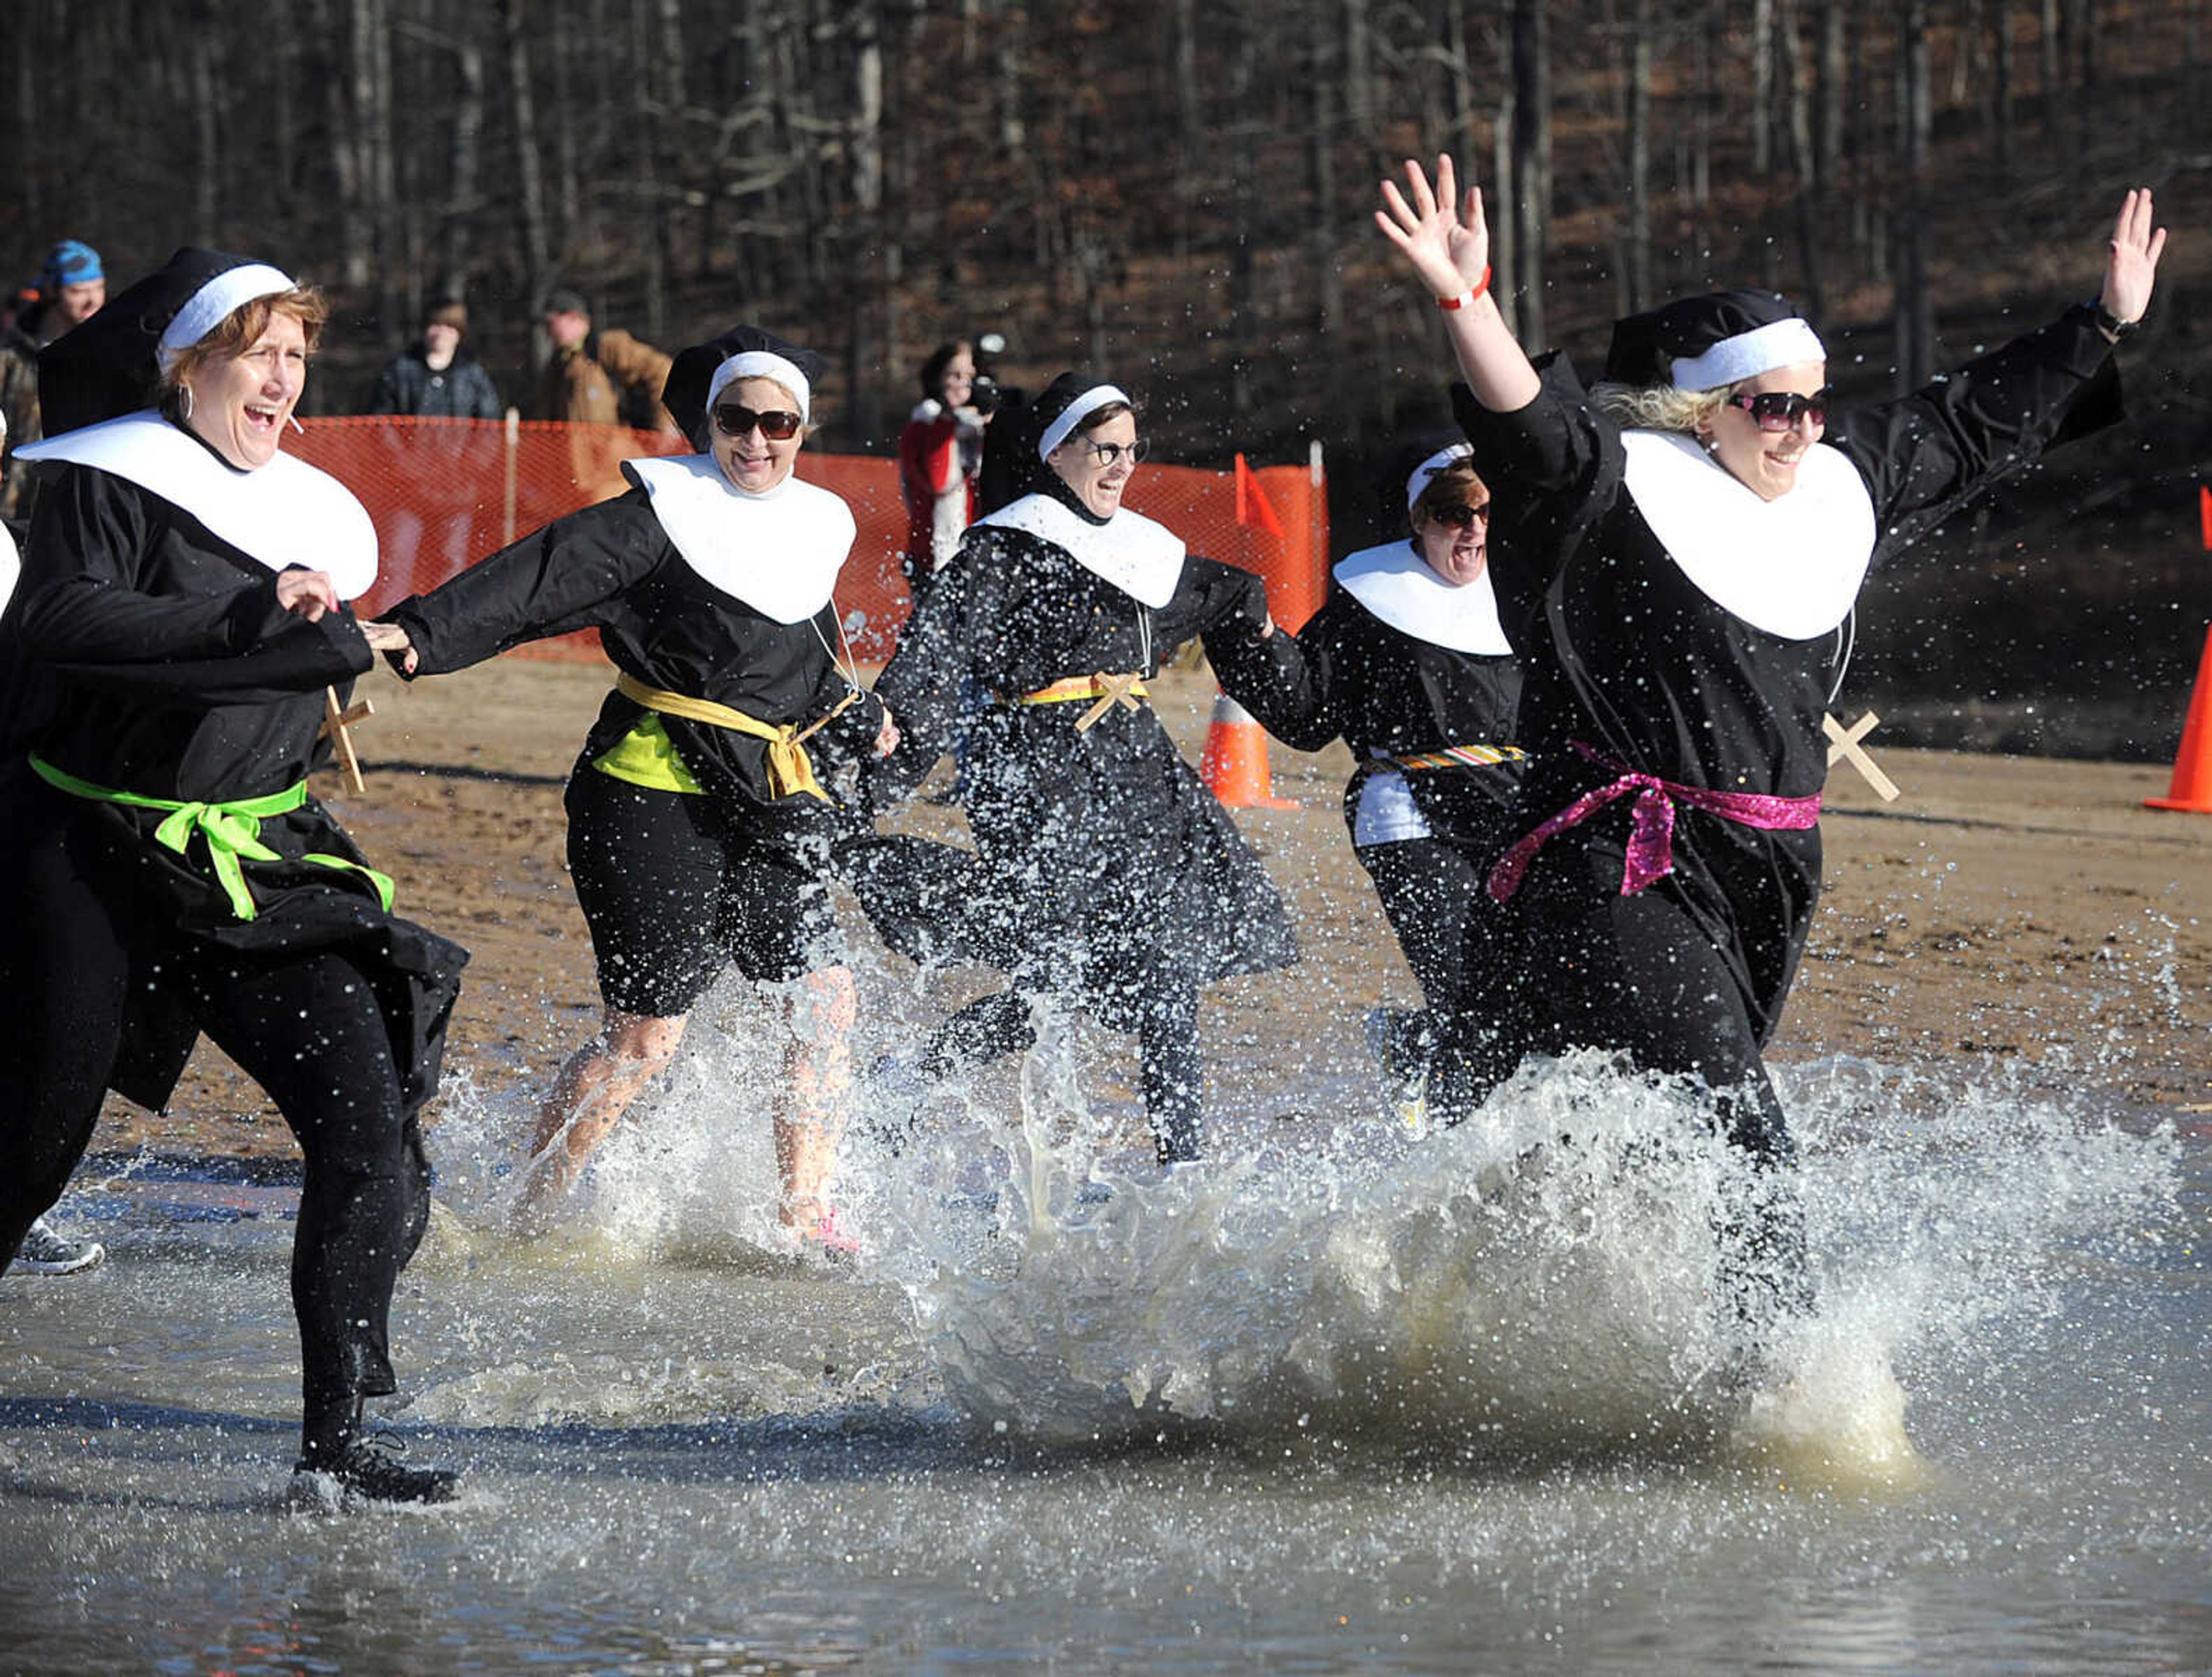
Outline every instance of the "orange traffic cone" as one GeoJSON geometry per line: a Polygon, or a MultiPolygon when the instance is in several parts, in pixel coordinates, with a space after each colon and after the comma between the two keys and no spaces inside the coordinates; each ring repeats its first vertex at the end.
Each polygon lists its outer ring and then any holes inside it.
{"type": "Polygon", "coordinates": [[[1249,712],[1218,690],[1199,769],[1205,783],[1224,805],[1233,808],[1295,809],[1300,806],[1294,801],[1278,798],[1272,793],[1266,733],[1249,712]]]}
{"type": "Polygon", "coordinates": [[[2212,813],[2212,635],[2209,633],[2166,797],[2143,799],[2146,807],[2188,811],[2212,813]]]}

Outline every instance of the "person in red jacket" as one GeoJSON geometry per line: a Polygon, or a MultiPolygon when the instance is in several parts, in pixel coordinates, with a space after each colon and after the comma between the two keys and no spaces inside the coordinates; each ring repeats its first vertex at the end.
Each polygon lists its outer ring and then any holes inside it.
{"type": "Polygon", "coordinates": [[[924,397],[901,432],[899,448],[900,486],[908,517],[909,534],[902,567],[917,604],[937,573],[951,560],[975,513],[984,434],[991,408],[989,380],[979,380],[975,345],[959,338],[940,344],[924,363],[920,378],[924,397]]]}

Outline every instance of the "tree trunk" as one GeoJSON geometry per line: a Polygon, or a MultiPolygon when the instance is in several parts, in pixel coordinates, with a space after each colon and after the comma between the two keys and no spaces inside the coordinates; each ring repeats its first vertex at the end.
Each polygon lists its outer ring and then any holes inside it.
{"type": "Polygon", "coordinates": [[[195,134],[193,203],[197,241],[205,246],[218,246],[218,188],[222,167],[213,58],[221,24],[216,0],[198,0],[192,9],[186,44],[195,134]]]}
{"type": "Polygon", "coordinates": [[[1774,0],[1753,0],[1751,35],[1752,71],[1752,106],[1750,123],[1753,169],[1762,178],[1770,173],[1773,166],[1772,118],[1774,107],[1773,82],[1775,58],[1774,0]]]}
{"type": "Polygon", "coordinates": [[[532,312],[540,307],[543,291],[550,283],[551,254],[549,244],[526,20],[526,0],[500,0],[514,130],[521,262],[532,312]]]}
{"type": "Polygon", "coordinates": [[[854,54],[853,113],[849,120],[853,240],[847,270],[852,296],[848,378],[851,432],[858,443],[870,442],[884,435],[884,356],[871,329],[878,302],[888,289],[882,277],[880,241],[883,202],[884,57],[876,0],[855,0],[846,35],[854,54]]]}
{"type": "Polygon", "coordinates": [[[1512,0],[1512,79],[1515,93],[1512,185],[1516,231],[1515,286],[1519,334],[1524,344],[1540,347],[1547,340],[1543,289],[1549,210],[1551,118],[1547,10],[1544,0],[1512,0]]]}
{"type": "Polygon", "coordinates": [[[1649,306],[1654,289],[1650,216],[1650,167],[1651,88],[1656,29],[1655,0],[1634,0],[1627,64],[1626,129],[1627,187],[1626,249],[1626,313],[1638,313],[1649,306]]]}
{"type": "Polygon", "coordinates": [[[450,188],[441,243],[439,288],[445,295],[465,299],[471,281],[474,224],[482,212],[480,178],[484,95],[484,66],[482,49],[473,39],[457,42],[454,55],[456,94],[451,133],[450,188]]]}
{"type": "Polygon", "coordinates": [[[2012,0],[1989,0],[1991,70],[1990,108],[1993,144],[2001,181],[2008,187],[2012,182],[2014,161],[2012,96],[2014,56],[2012,36],[2012,0]]]}
{"type": "Polygon", "coordinates": [[[1934,334],[1928,270],[1925,183],[1931,128],[1929,46],[1927,37],[1928,0],[1900,0],[1898,52],[1899,76],[1899,112],[1902,198],[1893,255],[1893,309],[1897,342],[1895,390],[1900,396],[1927,382],[1934,366],[1934,334]]]}

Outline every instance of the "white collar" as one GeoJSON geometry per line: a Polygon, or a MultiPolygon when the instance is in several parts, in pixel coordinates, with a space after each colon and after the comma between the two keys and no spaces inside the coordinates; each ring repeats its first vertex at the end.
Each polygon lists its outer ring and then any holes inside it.
{"type": "Polygon", "coordinates": [[[749,494],[731,484],[711,453],[626,460],[622,469],[647,491],[652,510],[686,564],[708,583],[778,623],[791,624],[810,618],[828,604],[857,533],[854,516],[840,496],[793,476],[764,494],[749,494]]]}
{"type": "Polygon", "coordinates": [[[1334,577],[1364,608],[1387,625],[1411,637],[1449,650],[1480,655],[1510,655],[1512,649],[1500,625],[1488,564],[1472,581],[1457,586],[1444,580],[1415,550],[1411,540],[1402,540],[1350,554],[1334,568],[1334,577]]]}
{"type": "Polygon", "coordinates": [[[374,585],[377,574],[378,539],[374,526],[360,501],[338,479],[281,451],[263,466],[246,471],[227,465],[214,451],[149,408],[18,448],[17,458],[89,465],[126,479],[192,515],[212,534],[274,573],[296,565],[329,573],[342,599],[356,598],[374,585]]]}
{"type": "Polygon", "coordinates": [[[1053,495],[1039,492],[1027,495],[977,521],[982,525],[1023,531],[1063,548],[1082,567],[1155,611],[1168,605],[1180,582],[1186,553],[1184,542],[1161,525],[1123,507],[1103,525],[1091,524],[1053,495]]]}
{"type": "Polygon", "coordinates": [[[1712,601],[1761,630],[1790,640],[1812,640],[1835,629],[1850,612],[1868,569],[1877,532],[1872,499],[1855,465],[1838,449],[1819,444],[1805,451],[1791,491],[1765,501],[1710,458],[1693,439],[1683,434],[1632,429],[1623,432],[1626,488],[1647,525],[1685,575],[1712,601]]]}

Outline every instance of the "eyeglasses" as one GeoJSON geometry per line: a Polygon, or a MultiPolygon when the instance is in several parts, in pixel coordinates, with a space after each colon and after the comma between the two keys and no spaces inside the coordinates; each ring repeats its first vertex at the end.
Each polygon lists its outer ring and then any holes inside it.
{"type": "Polygon", "coordinates": [[[1110,469],[1120,460],[1127,459],[1133,466],[1142,462],[1149,453],[1149,440],[1139,439],[1129,444],[1085,441],[1085,445],[1094,462],[1102,468],[1110,469]]]}
{"type": "Polygon", "coordinates": [[[771,441],[786,441],[799,434],[803,422],[799,413],[785,410],[758,412],[734,403],[718,405],[712,413],[716,428],[724,434],[734,438],[741,438],[757,427],[764,437],[771,441]]]}
{"type": "Polygon", "coordinates": [[[1824,387],[1810,395],[1778,392],[1734,395],[1727,398],[1727,405],[1742,409],[1750,414],[1756,426],[1761,432],[1779,433],[1795,429],[1801,419],[1808,418],[1815,427],[1825,425],[1826,407],[1832,393],[1831,387],[1824,387]]]}
{"type": "Polygon", "coordinates": [[[1479,522],[1487,524],[1490,515],[1490,504],[1486,501],[1479,506],[1462,503],[1442,507],[1431,507],[1425,509],[1425,515],[1429,520],[1456,530],[1470,530],[1479,522]]]}

